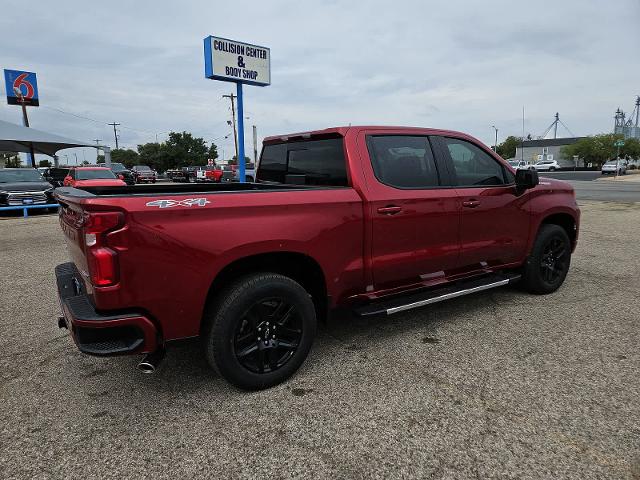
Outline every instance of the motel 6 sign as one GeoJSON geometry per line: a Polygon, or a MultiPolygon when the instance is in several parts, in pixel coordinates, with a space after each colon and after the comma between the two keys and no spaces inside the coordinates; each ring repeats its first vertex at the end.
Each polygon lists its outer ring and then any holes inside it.
{"type": "Polygon", "coordinates": [[[39,101],[36,74],[31,72],[4,69],[6,91],[8,104],[13,105],[22,105],[20,97],[17,92],[19,91],[24,101],[24,105],[31,106],[39,106],[39,101]]]}

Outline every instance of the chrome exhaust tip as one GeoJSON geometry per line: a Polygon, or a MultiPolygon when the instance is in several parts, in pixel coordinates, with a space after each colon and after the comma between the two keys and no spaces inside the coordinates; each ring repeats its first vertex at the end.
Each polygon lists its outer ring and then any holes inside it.
{"type": "Polygon", "coordinates": [[[138,365],[138,369],[143,373],[147,374],[151,374],[155,372],[159,366],[164,357],[165,353],[163,349],[159,349],[154,352],[148,353],[138,365]]]}

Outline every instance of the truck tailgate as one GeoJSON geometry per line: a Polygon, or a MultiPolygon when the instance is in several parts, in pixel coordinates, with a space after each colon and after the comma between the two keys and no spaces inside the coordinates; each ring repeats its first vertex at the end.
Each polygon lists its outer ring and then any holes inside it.
{"type": "Polygon", "coordinates": [[[59,217],[61,228],[64,234],[71,260],[76,266],[83,278],[87,292],[91,294],[92,288],[89,279],[87,259],[85,254],[84,235],[84,212],[80,204],[66,203],[60,202],[59,217]]]}

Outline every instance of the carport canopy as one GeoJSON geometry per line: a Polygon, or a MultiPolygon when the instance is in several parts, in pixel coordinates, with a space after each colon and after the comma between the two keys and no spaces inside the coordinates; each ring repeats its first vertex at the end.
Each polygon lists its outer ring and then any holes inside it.
{"type": "Polygon", "coordinates": [[[95,145],[45,132],[39,130],[18,125],[0,120],[0,151],[13,152],[30,152],[30,146],[37,153],[52,156],[58,151],[63,149],[77,147],[95,147],[95,145]]]}

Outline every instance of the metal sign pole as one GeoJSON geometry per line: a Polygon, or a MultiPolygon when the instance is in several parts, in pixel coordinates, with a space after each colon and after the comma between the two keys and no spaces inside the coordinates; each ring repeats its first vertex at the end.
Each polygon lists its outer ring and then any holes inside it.
{"type": "MultiPolygon", "coordinates": [[[[23,118],[23,125],[28,128],[30,127],[27,114],[26,103],[24,97],[19,89],[17,89],[15,94],[19,94],[19,97],[22,110],[23,118]]],[[[35,161],[35,154],[32,142],[29,146],[29,150],[30,150],[27,154],[27,163],[31,163],[30,164],[32,168],[36,168],[35,161]]]]}
{"type": "Polygon", "coordinates": [[[237,162],[239,173],[239,181],[244,184],[245,181],[245,159],[244,124],[243,101],[243,94],[242,83],[237,82],[238,121],[238,155],[237,162]]]}
{"type": "MultiPolygon", "coordinates": [[[[209,36],[204,39],[204,56],[205,78],[226,81],[236,83],[237,89],[238,124],[237,134],[234,130],[234,140],[237,139],[237,166],[238,178],[240,182],[246,182],[245,150],[244,133],[243,83],[259,86],[266,86],[271,84],[270,57],[270,48],[245,43],[220,37],[209,36]]],[[[232,98],[232,114],[233,112],[233,94],[226,96],[232,98]]]]}

